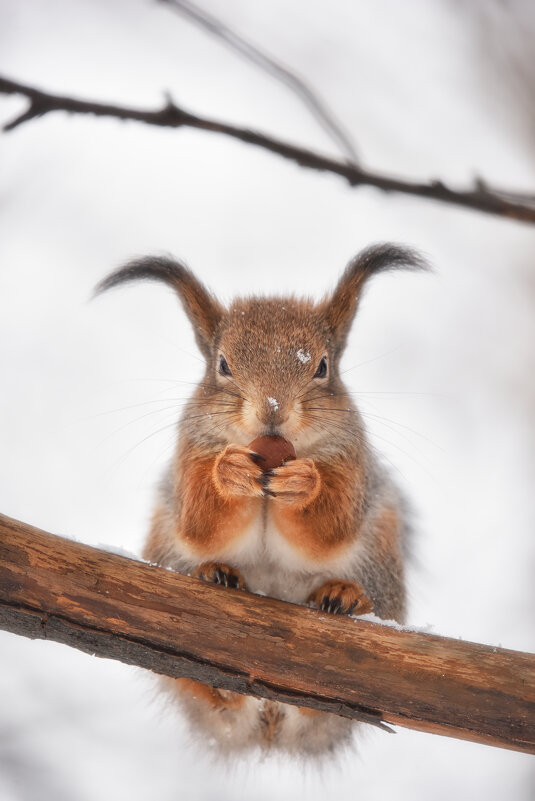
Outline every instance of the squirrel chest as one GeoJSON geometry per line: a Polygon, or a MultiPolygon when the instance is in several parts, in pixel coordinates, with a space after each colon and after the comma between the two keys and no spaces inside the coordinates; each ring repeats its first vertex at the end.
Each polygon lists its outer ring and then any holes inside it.
{"type": "Polygon", "coordinates": [[[359,522],[355,515],[357,488],[363,482],[358,470],[353,468],[352,482],[344,468],[334,468],[326,462],[301,457],[270,473],[270,483],[274,490],[264,496],[262,471],[255,477],[256,467],[240,446],[229,446],[219,455],[200,454],[193,448],[184,448],[179,461],[181,466],[173,495],[178,504],[175,520],[178,551],[191,562],[222,561],[241,570],[253,588],[249,573],[263,574],[266,580],[258,589],[272,595],[272,576],[306,573],[311,576],[323,576],[347,566],[348,551],[354,552],[358,542],[359,522]],[[225,494],[225,487],[219,488],[221,478],[242,483],[246,490],[257,487],[257,497],[225,494]],[[293,496],[290,503],[283,495],[286,483],[293,491],[296,498],[308,491],[305,502],[297,502],[293,496]],[[278,477],[281,472],[290,474],[282,480],[278,477]]]}
{"type": "MultiPolygon", "coordinates": [[[[310,552],[307,532],[301,529],[298,520],[285,517],[284,511],[270,499],[259,498],[255,499],[243,499],[225,514],[212,519],[210,528],[210,517],[205,511],[203,520],[202,541],[195,537],[193,531],[185,529],[178,532],[180,550],[185,549],[192,560],[192,565],[199,561],[222,561],[238,568],[246,579],[248,587],[254,592],[296,602],[304,602],[318,577],[327,577],[340,571],[342,566],[347,567],[347,548],[333,547],[316,559],[310,552]]],[[[357,556],[354,543],[351,551],[357,556]]]]}

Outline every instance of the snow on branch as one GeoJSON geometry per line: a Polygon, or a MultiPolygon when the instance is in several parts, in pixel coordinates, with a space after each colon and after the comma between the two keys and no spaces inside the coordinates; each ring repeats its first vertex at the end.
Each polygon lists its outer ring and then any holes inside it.
{"type": "Polygon", "coordinates": [[[3,131],[10,131],[27,122],[55,111],[111,117],[123,120],[132,120],[156,126],[173,128],[188,127],[225,135],[279,155],[303,167],[338,175],[352,186],[371,186],[386,192],[396,192],[442,202],[524,222],[535,223],[535,199],[533,195],[518,193],[513,190],[499,190],[491,187],[481,179],[476,180],[473,186],[464,190],[453,190],[440,180],[421,182],[404,180],[367,169],[359,165],[335,159],[258,132],[193,114],[178,106],[169,98],[160,110],[143,110],[77,99],[73,97],[54,95],[15,81],[0,77],[0,94],[21,95],[27,98],[29,103],[25,111],[4,126],[3,131]]]}
{"type": "Polygon", "coordinates": [[[339,714],[386,728],[392,724],[535,754],[535,655],[481,645],[320,612],[309,608],[216,585],[55,536],[0,515],[0,628],[34,639],[50,639],[101,657],[107,657],[173,677],[192,678],[220,688],[339,714]]]}

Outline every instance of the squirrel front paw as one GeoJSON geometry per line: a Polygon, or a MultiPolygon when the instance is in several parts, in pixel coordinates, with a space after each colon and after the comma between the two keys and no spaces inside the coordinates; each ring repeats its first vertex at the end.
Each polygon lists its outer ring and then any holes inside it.
{"type": "Polygon", "coordinates": [[[213,562],[207,562],[202,564],[191,573],[192,576],[214,583],[233,588],[246,590],[247,588],[245,581],[240,571],[223,563],[213,562]]]}
{"type": "Polygon", "coordinates": [[[309,596],[308,602],[313,604],[323,611],[336,614],[353,614],[364,615],[373,611],[373,603],[365,594],[363,588],[358,584],[354,582],[338,580],[328,580],[309,596]]]}
{"type": "Polygon", "coordinates": [[[246,447],[230,444],[219,454],[214,463],[213,474],[214,482],[219,493],[225,498],[231,496],[261,497],[265,496],[265,484],[264,473],[258,463],[262,458],[246,447]]]}
{"type": "Polygon", "coordinates": [[[296,459],[264,474],[268,480],[266,489],[278,502],[303,508],[312,502],[318,496],[321,486],[321,479],[320,474],[312,459],[296,459]]]}

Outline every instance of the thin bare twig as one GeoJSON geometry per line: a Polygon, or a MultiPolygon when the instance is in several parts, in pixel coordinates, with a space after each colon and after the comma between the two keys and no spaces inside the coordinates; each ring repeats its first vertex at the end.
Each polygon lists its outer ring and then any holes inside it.
{"type": "Polygon", "coordinates": [[[157,0],[181,15],[186,17],[213,35],[220,39],[232,49],[247,60],[269,73],[296,93],[306,105],[323,128],[342,149],[349,163],[358,164],[358,157],[352,141],[325,102],[309,87],[305,81],[264,51],[227,26],[214,16],[187,0],[157,0]]]}
{"type": "Polygon", "coordinates": [[[344,178],[352,187],[367,185],[388,192],[396,192],[434,200],[524,222],[535,223],[535,203],[532,195],[524,195],[510,191],[491,190],[480,180],[469,189],[458,191],[451,189],[440,180],[421,183],[399,179],[327,157],[315,152],[254,131],[191,114],[175,104],[170,98],[159,111],[147,111],[53,95],[14,81],[0,77],[0,93],[23,95],[29,99],[29,106],[24,112],[3,127],[3,131],[9,131],[26,122],[54,111],[110,117],[125,120],[132,120],[158,126],[171,128],[188,127],[223,134],[277,154],[304,167],[334,174],[344,178]]]}

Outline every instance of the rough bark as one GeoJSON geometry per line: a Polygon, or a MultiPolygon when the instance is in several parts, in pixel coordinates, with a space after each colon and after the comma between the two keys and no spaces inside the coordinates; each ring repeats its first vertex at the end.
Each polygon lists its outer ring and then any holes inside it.
{"type": "Polygon", "coordinates": [[[28,637],[54,640],[99,656],[115,659],[173,677],[187,676],[219,687],[306,706],[376,723],[383,722],[527,752],[535,753],[535,656],[323,613],[312,609],[209,584],[202,581],[55,536],[0,515],[0,627],[28,637]]]}

